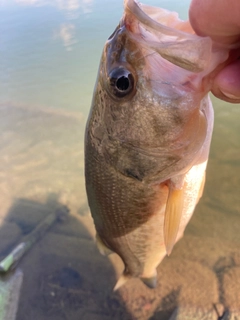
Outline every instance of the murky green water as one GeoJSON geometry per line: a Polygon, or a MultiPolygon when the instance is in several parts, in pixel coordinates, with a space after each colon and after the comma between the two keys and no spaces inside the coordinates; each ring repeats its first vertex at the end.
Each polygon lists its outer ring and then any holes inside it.
{"type": "MultiPolygon", "coordinates": [[[[240,118],[240,107],[214,99],[215,115],[215,125],[204,196],[185,232],[185,236],[176,246],[170,258],[166,258],[159,268],[159,287],[155,290],[147,290],[138,280],[134,280],[116,293],[111,292],[122,266],[117,257],[104,258],[100,256],[92,239],[94,232],[86,201],[83,171],[83,140],[85,123],[88,113],[100,57],[104,42],[114,29],[122,15],[122,1],[101,0],[0,0],[0,199],[1,203],[0,220],[0,258],[4,256],[48,214],[61,204],[70,208],[71,216],[63,223],[57,223],[21,262],[20,267],[23,272],[23,283],[21,288],[17,320],[34,319],[42,320],[81,319],[156,319],[167,320],[177,306],[190,313],[198,307],[200,315],[194,315],[194,319],[202,319],[201,314],[210,314],[209,319],[217,319],[213,306],[236,313],[240,307],[240,202],[239,198],[240,176],[240,142],[239,138],[240,118]]],[[[182,19],[186,19],[190,1],[146,0],[145,3],[177,11],[182,19]]]]}
{"type": "MultiPolygon", "coordinates": [[[[69,109],[78,112],[82,112],[86,116],[88,111],[100,56],[104,42],[113,30],[121,17],[123,5],[122,1],[100,0],[35,0],[30,1],[24,0],[1,0],[0,9],[1,48],[0,75],[0,102],[9,102],[13,104],[18,104],[69,109]]],[[[187,8],[189,1],[183,1],[176,8],[176,1],[162,1],[161,5],[167,8],[178,10],[184,19],[187,15],[187,8]]],[[[154,5],[159,5],[159,1],[145,1],[154,5]]]]}

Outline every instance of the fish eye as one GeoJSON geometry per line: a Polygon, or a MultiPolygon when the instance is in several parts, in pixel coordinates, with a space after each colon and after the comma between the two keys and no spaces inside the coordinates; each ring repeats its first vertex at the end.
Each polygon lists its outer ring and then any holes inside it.
{"type": "Polygon", "coordinates": [[[108,78],[109,86],[109,88],[111,92],[115,97],[120,98],[124,97],[128,95],[134,91],[134,78],[131,72],[125,68],[121,67],[120,68],[116,68],[111,71],[108,78]]]}

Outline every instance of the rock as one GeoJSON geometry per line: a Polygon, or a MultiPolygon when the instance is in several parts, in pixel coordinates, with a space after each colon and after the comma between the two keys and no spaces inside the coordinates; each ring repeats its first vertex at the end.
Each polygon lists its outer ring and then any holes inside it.
{"type": "Polygon", "coordinates": [[[240,315],[240,280],[239,282],[240,276],[240,267],[233,267],[223,274],[223,286],[224,298],[226,306],[230,311],[230,312],[234,311],[232,312],[238,311],[240,315]]]}
{"type": "Polygon", "coordinates": [[[213,309],[209,311],[202,309],[197,309],[186,307],[178,307],[174,312],[169,320],[213,320],[217,320],[218,318],[216,311],[213,309]]]}

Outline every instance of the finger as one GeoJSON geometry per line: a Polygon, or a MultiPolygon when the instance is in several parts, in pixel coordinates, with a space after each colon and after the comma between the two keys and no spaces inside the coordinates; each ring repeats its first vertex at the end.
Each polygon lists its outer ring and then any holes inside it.
{"type": "Polygon", "coordinates": [[[238,60],[230,64],[220,71],[214,79],[213,85],[212,88],[212,93],[217,97],[228,102],[235,103],[240,103],[240,60],[238,60]]]}
{"type": "Polygon", "coordinates": [[[222,43],[234,43],[240,41],[240,21],[239,17],[240,7],[240,1],[232,0],[223,0],[219,1],[213,0],[192,0],[189,12],[189,16],[190,22],[192,26],[196,33],[202,36],[209,36],[215,41],[222,43]]]}

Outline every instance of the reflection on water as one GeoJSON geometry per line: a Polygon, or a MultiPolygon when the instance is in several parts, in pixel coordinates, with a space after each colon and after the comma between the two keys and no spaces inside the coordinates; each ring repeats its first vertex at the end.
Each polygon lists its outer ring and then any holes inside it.
{"type": "Polygon", "coordinates": [[[58,37],[59,36],[62,40],[64,45],[68,51],[72,50],[72,46],[76,43],[75,34],[74,36],[75,31],[75,27],[74,24],[70,23],[65,23],[60,26],[60,30],[56,33],[56,37],[58,37]]]}
{"type": "MultiPolygon", "coordinates": [[[[94,230],[86,202],[83,171],[83,144],[84,128],[103,44],[118,22],[122,11],[122,1],[98,0],[1,0],[0,5],[0,101],[0,199],[1,203],[0,224],[0,257],[4,256],[26,234],[31,231],[42,218],[60,204],[67,205],[72,215],[63,223],[57,223],[21,262],[20,267],[23,271],[23,281],[17,320],[34,319],[87,319],[156,319],[167,320],[178,306],[183,320],[187,313],[192,315],[191,319],[200,319],[203,313],[211,319],[217,319],[216,309],[237,312],[239,305],[240,254],[238,250],[240,243],[240,202],[239,198],[240,174],[239,105],[230,105],[215,99],[215,126],[204,195],[181,241],[176,245],[171,256],[159,266],[159,284],[157,290],[148,290],[139,280],[133,280],[113,295],[112,288],[123,266],[115,255],[105,258],[100,256],[93,241],[94,230]],[[198,316],[194,313],[198,307],[198,316]]],[[[149,1],[144,2],[179,11],[182,18],[186,18],[189,1],[149,1]]]]}

